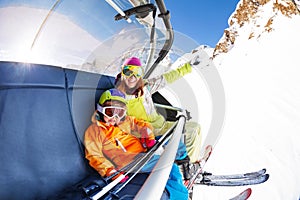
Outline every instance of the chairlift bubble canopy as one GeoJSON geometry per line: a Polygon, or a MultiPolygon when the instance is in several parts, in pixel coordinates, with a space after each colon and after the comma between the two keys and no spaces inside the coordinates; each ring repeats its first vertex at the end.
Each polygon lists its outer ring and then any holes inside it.
{"type": "MultiPolygon", "coordinates": [[[[151,46],[150,42],[151,27],[153,23],[152,11],[143,19],[136,19],[133,14],[128,20],[115,20],[115,17],[118,13],[116,9],[111,6],[108,1],[91,0],[87,2],[76,0],[49,1],[31,0],[0,1],[0,24],[1,28],[0,33],[0,60],[43,64],[58,66],[99,73],[103,73],[111,75],[115,75],[125,57],[132,56],[139,56],[146,65],[151,46]]],[[[182,34],[175,31],[176,35],[172,49],[168,56],[168,63],[196,47],[199,46],[194,40],[182,34]]],[[[156,26],[155,49],[152,61],[159,56],[159,52],[168,36],[160,16],[155,19],[156,26]]],[[[133,8],[133,4],[128,1],[121,0],[115,2],[118,8],[124,11],[133,8]]],[[[148,3],[144,1],[135,1],[136,4],[142,5],[148,3]]],[[[161,14],[157,9],[157,15],[161,14]]]]}

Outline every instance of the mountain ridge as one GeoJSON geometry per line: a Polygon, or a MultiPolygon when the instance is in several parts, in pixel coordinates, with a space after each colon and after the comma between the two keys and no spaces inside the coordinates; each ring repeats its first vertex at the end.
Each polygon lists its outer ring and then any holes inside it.
{"type": "Polygon", "coordinates": [[[215,47],[212,57],[214,58],[219,55],[223,53],[227,53],[234,46],[237,41],[243,37],[249,40],[254,39],[258,39],[265,33],[271,33],[274,29],[273,24],[277,21],[279,17],[287,18],[291,19],[295,16],[300,14],[299,7],[300,9],[300,3],[296,0],[241,0],[237,5],[236,10],[232,14],[228,20],[229,27],[225,29],[223,35],[215,47]]]}

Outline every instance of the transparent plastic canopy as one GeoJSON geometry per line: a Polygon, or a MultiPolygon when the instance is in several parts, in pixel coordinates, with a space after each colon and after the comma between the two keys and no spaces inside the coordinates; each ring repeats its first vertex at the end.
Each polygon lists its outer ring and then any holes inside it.
{"type": "MultiPolygon", "coordinates": [[[[9,0],[0,2],[0,60],[44,64],[77,69],[87,71],[114,75],[124,58],[128,56],[137,56],[141,58],[145,65],[153,63],[168,36],[162,21],[159,17],[155,17],[156,29],[155,41],[150,41],[151,27],[153,23],[153,17],[151,12],[144,20],[136,19],[133,14],[128,20],[115,20],[115,16],[120,12],[108,2],[111,1],[93,0],[86,1],[78,0],[54,0],[50,1],[32,0],[9,0]],[[152,61],[149,60],[149,51],[154,48],[156,49],[152,53],[152,61]],[[156,44],[151,46],[151,42],[156,44]]],[[[175,32],[175,40],[171,50],[162,65],[169,66],[172,61],[185,53],[190,51],[199,45],[192,39],[183,34],[175,32]]],[[[134,6],[128,1],[120,0],[114,2],[120,10],[128,10],[134,6]]],[[[138,2],[144,4],[147,2],[138,2]]]]}

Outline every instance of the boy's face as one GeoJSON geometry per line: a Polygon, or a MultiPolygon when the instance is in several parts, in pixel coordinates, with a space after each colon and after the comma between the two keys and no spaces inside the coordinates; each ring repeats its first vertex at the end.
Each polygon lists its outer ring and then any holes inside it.
{"type": "Polygon", "coordinates": [[[116,126],[120,124],[122,118],[126,116],[126,106],[125,104],[118,101],[107,101],[109,102],[105,102],[104,109],[106,109],[104,115],[104,120],[106,123],[107,124],[112,126],[116,126]]]}

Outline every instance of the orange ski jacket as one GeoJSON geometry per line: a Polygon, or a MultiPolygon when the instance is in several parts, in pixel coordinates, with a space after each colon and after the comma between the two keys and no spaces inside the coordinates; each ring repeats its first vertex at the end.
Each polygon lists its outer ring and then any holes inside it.
{"type": "Polygon", "coordinates": [[[154,135],[152,132],[152,128],[150,124],[146,122],[142,121],[130,116],[126,116],[125,120],[118,126],[114,126],[108,125],[104,122],[97,121],[89,126],[85,132],[84,140],[86,157],[89,161],[89,163],[93,168],[97,170],[100,175],[104,177],[107,176],[112,169],[119,169],[125,166],[134,160],[135,156],[140,153],[148,150],[142,146],[140,139],[141,132],[146,130],[147,131],[151,130],[151,133],[148,133],[149,139],[154,139],[154,135]]]}

